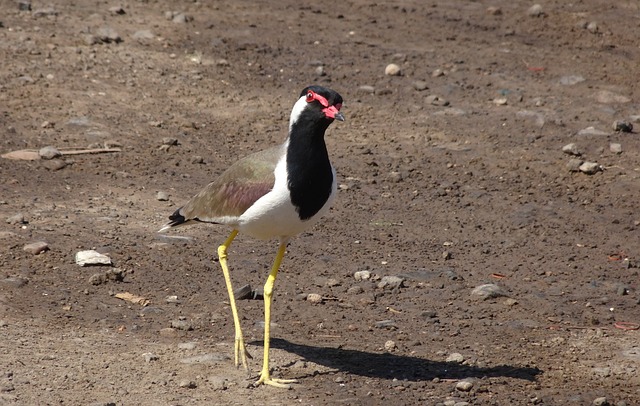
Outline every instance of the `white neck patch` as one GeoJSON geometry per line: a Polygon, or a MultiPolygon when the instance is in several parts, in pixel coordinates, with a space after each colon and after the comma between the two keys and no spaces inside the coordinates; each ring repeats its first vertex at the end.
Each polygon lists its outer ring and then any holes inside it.
{"type": "Polygon", "coordinates": [[[291,113],[289,127],[289,131],[290,133],[293,126],[297,121],[304,110],[307,106],[306,96],[304,95],[299,98],[299,99],[294,105],[291,113]]]}

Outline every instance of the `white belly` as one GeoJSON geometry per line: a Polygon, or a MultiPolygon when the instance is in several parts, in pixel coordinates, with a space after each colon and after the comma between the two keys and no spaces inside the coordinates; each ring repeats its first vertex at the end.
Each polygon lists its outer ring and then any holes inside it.
{"type": "Polygon", "coordinates": [[[239,217],[237,227],[241,233],[245,233],[255,238],[267,240],[274,238],[285,240],[298,234],[314,225],[329,209],[336,193],[336,177],[335,170],[333,170],[333,182],[331,195],[321,210],[308,220],[301,220],[295,207],[291,202],[287,185],[286,159],[282,158],[276,167],[275,172],[275,181],[273,189],[261,198],[239,217]]]}

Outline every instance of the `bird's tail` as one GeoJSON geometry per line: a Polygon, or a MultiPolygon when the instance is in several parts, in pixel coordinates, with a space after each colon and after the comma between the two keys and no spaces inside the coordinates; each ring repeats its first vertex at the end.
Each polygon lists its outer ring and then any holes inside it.
{"type": "Polygon", "coordinates": [[[181,213],[181,209],[183,208],[179,208],[170,216],[169,217],[169,222],[164,225],[163,226],[158,232],[163,232],[173,227],[188,223],[188,221],[181,213]]]}

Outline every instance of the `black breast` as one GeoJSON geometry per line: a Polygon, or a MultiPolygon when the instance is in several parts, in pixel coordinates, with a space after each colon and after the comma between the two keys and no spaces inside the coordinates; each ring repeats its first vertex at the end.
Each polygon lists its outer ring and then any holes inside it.
{"type": "MultiPolygon", "coordinates": [[[[308,128],[304,131],[291,131],[287,154],[288,187],[291,195],[291,200],[296,209],[301,220],[306,220],[314,216],[325,204],[331,195],[333,182],[333,173],[324,139],[324,134],[326,127],[322,128],[316,128],[312,131],[308,128]]],[[[300,127],[295,130],[302,130],[300,127]]]]}

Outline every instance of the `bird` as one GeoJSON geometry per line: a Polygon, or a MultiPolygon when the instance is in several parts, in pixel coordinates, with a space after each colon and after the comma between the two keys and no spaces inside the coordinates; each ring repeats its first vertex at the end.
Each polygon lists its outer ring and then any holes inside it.
{"type": "Polygon", "coordinates": [[[341,95],[332,89],[317,85],[312,85],[304,88],[294,104],[289,118],[288,135],[283,143],[250,155],[237,161],[170,216],[169,221],[158,232],[163,232],[173,227],[200,222],[226,225],[232,228],[230,235],[218,248],[217,252],[227,288],[235,329],[234,360],[237,368],[240,363],[248,370],[247,358],[251,358],[245,346],[227,260],[229,247],[239,233],[261,240],[277,239],[280,243],[263,291],[265,325],[264,329],[263,364],[256,386],[263,384],[283,388],[290,388],[295,379],[278,379],[271,376],[269,365],[270,334],[272,297],[278,272],[290,239],[313,226],[329,210],[337,191],[336,172],[331,163],[324,137],[327,129],[334,120],[344,121],[345,117],[341,111],[343,100],[341,95]]]}

